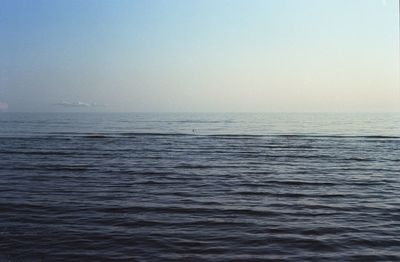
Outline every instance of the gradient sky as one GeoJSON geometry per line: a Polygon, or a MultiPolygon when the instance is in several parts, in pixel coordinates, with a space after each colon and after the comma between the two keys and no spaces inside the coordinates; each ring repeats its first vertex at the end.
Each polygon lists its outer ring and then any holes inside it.
{"type": "Polygon", "coordinates": [[[311,111],[350,112],[400,111],[398,0],[172,0],[146,0],[140,1],[108,0],[0,0],[0,110],[8,105],[8,111],[142,111],[183,112],[307,112],[311,111]]]}

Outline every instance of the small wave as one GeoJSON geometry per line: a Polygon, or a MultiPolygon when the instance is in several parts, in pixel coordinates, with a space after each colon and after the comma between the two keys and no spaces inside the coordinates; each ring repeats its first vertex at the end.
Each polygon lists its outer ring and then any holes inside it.
{"type": "Polygon", "coordinates": [[[148,186],[155,185],[174,185],[178,183],[169,181],[164,181],[156,180],[158,181],[152,180],[145,180],[147,181],[142,181],[136,182],[136,184],[145,185],[150,185],[148,186]]]}
{"type": "Polygon", "coordinates": [[[229,227],[236,226],[248,226],[249,224],[250,223],[240,222],[227,221],[209,220],[197,220],[184,222],[178,221],[164,221],[138,220],[136,221],[127,221],[121,222],[114,224],[114,226],[127,227],[158,226],[185,226],[231,226],[229,227]]]}
{"type": "Polygon", "coordinates": [[[111,207],[98,209],[97,211],[107,213],[114,213],[137,212],[146,212],[165,213],[187,214],[194,213],[201,214],[214,214],[218,213],[223,214],[236,214],[260,216],[280,216],[281,213],[270,210],[262,209],[240,208],[222,208],[220,207],[216,208],[200,206],[132,206],[128,207],[111,207]]]}
{"type": "Polygon", "coordinates": [[[359,162],[369,162],[374,160],[372,159],[366,158],[356,157],[352,157],[344,160],[359,162]]]}
{"type": "Polygon", "coordinates": [[[106,138],[110,137],[110,136],[99,134],[88,134],[90,135],[86,135],[83,137],[88,138],[97,139],[106,138]]]}
{"type": "Polygon", "coordinates": [[[121,136],[187,136],[191,134],[181,133],[167,133],[149,132],[128,132],[124,133],[114,133],[121,136]]]}
{"type": "Polygon", "coordinates": [[[269,185],[271,184],[276,185],[280,185],[299,186],[307,185],[314,186],[335,186],[340,185],[339,183],[329,182],[318,182],[306,181],[286,180],[287,181],[281,180],[264,180],[262,184],[244,183],[239,185],[243,186],[252,187],[257,187],[269,185]]]}
{"type": "Polygon", "coordinates": [[[160,137],[169,136],[189,136],[192,134],[178,133],[167,133],[147,132],[118,132],[114,133],[110,133],[82,134],[74,134],[72,135],[78,137],[91,138],[95,138],[99,139],[104,138],[131,138],[145,136],[162,136],[160,137]]]}
{"type": "Polygon", "coordinates": [[[210,165],[192,164],[181,164],[177,165],[173,168],[180,169],[218,169],[231,168],[234,166],[226,165],[210,165]]]}
{"type": "Polygon", "coordinates": [[[308,194],[302,193],[283,193],[255,191],[235,191],[234,194],[246,196],[269,196],[276,197],[297,198],[339,198],[352,197],[355,195],[349,194],[318,194],[312,193],[308,194]]]}
{"type": "Polygon", "coordinates": [[[23,166],[15,167],[12,169],[19,170],[37,170],[56,171],[84,171],[89,169],[90,167],[91,166],[83,165],[33,165],[29,166],[23,166]]]}
{"type": "Polygon", "coordinates": [[[53,156],[59,156],[66,155],[64,156],[73,155],[77,155],[77,153],[76,152],[58,151],[36,151],[18,150],[2,150],[1,149],[0,154],[12,154],[35,155],[39,155],[48,156],[46,155],[53,156]]]}
{"type": "Polygon", "coordinates": [[[108,138],[130,137],[151,136],[177,136],[175,137],[184,136],[195,136],[225,139],[242,139],[265,138],[282,138],[291,139],[289,138],[298,139],[322,139],[326,138],[333,139],[362,139],[383,140],[387,139],[394,140],[400,139],[400,136],[390,136],[368,135],[363,136],[351,135],[335,135],[313,134],[228,134],[210,134],[197,131],[198,132],[184,132],[180,133],[174,132],[169,133],[167,132],[99,132],[88,133],[74,132],[57,132],[42,134],[16,135],[18,136],[12,135],[0,136],[0,139],[11,139],[9,138],[18,139],[69,139],[72,137],[80,137],[97,139],[108,138]]]}
{"type": "Polygon", "coordinates": [[[176,166],[175,167],[175,168],[180,169],[204,169],[213,168],[213,166],[206,165],[192,164],[181,164],[176,166]]]}

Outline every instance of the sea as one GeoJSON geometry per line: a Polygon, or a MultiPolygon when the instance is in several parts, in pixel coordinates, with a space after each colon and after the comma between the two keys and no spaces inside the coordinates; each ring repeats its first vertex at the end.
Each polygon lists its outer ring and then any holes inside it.
{"type": "Polygon", "coordinates": [[[392,113],[131,113],[12,113],[0,113],[0,261],[356,261],[400,261],[400,114],[392,113]]]}

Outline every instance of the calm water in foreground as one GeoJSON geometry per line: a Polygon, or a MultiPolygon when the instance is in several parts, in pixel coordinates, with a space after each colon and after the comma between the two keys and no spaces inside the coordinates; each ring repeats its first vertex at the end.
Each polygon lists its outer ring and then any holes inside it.
{"type": "Polygon", "coordinates": [[[0,261],[175,261],[257,261],[276,260],[299,261],[400,261],[400,114],[390,114],[77,114],[28,114],[0,113],[0,261]]]}

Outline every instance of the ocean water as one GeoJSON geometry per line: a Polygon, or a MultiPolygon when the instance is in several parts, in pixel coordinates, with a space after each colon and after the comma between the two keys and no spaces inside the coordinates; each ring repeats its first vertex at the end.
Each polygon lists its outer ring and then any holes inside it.
{"type": "Polygon", "coordinates": [[[62,114],[0,113],[0,261],[290,261],[400,261],[400,114],[134,114],[66,113],[62,114]]]}

